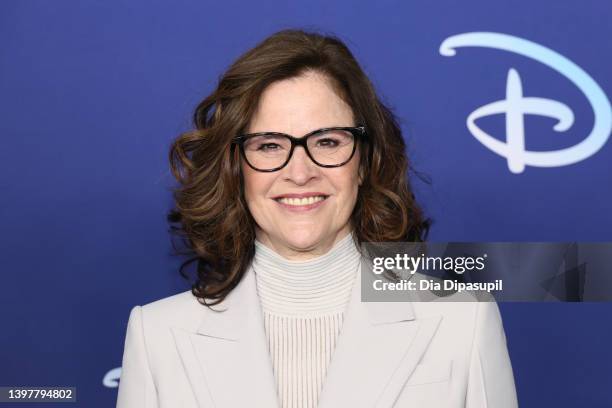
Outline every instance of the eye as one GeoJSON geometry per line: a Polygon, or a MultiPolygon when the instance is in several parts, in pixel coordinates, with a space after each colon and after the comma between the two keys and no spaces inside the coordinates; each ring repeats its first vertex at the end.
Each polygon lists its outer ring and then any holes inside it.
{"type": "Polygon", "coordinates": [[[347,131],[338,129],[324,131],[317,134],[309,141],[309,146],[322,151],[325,150],[332,151],[349,146],[350,146],[353,140],[353,135],[347,131]]]}
{"type": "Polygon", "coordinates": [[[261,151],[265,151],[263,152],[277,150],[281,147],[278,144],[274,143],[263,143],[259,145],[256,150],[261,151]]]}
{"type": "Polygon", "coordinates": [[[320,147],[336,147],[340,144],[339,143],[337,140],[330,138],[323,138],[325,139],[321,139],[317,140],[317,146],[320,147]]]}
{"type": "Polygon", "coordinates": [[[290,147],[290,142],[282,137],[275,135],[263,135],[259,136],[256,136],[248,139],[244,146],[246,150],[254,152],[263,153],[274,153],[283,151],[289,147],[290,147]]]}

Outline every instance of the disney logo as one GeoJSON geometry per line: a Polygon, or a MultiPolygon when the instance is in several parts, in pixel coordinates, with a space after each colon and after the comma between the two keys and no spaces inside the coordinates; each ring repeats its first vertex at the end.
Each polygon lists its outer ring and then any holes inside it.
{"type": "Polygon", "coordinates": [[[451,36],[443,41],[439,50],[441,55],[450,57],[456,55],[456,49],[462,47],[487,47],[515,53],[535,60],[555,70],[572,82],[587,98],[594,113],[594,123],[590,134],[580,142],[570,147],[549,151],[529,151],[525,149],[524,115],[528,114],[545,116],[558,120],[553,129],[558,132],[565,132],[574,124],[574,115],[571,109],[562,102],[536,97],[524,97],[520,75],[516,69],[512,68],[508,71],[505,99],[487,104],[473,111],[467,118],[467,127],[474,137],[488,149],[507,159],[509,171],[516,174],[522,173],[527,165],[537,167],[556,167],[573,164],[589,157],[602,148],[609,138],[612,127],[612,111],[609,100],[598,84],[580,67],[562,55],[548,48],[531,41],[505,34],[489,32],[472,32],[451,36]],[[506,141],[499,140],[480,129],[475,122],[479,118],[502,113],[506,114],[506,141]]]}

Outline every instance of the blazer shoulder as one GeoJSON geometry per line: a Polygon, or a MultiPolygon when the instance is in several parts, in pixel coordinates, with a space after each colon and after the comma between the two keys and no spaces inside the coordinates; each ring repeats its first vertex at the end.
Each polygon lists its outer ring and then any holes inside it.
{"type": "Polygon", "coordinates": [[[201,304],[196,297],[192,294],[191,289],[183,292],[154,301],[141,306],[142,312],[143,323],[150,328],[156,328],[179,327],[188,329],[193,328],[193,325],[199,322],[199,317],[203,317],[208,309],[205,305],[201,304]]]}
{"type": "Polygon", "coordinates": [[[197,300],[190,290],[187,290],[167,297],[156,300],[146,304],[142,305],[143,309],[150,310],[156,310],[161,311],[183,307],[189,303],[197,300]]]}

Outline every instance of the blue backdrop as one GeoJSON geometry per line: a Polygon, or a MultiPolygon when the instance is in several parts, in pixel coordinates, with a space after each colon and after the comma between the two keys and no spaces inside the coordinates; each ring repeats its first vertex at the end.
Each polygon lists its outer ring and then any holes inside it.
{"type": "MultiPolygon", "coordinates": [[[[78,407],[113,407],[129,308],[188,289],[177,273],[179,261],[171,257],[165,214],[171,204],[167,151],[173,137],[190,127],[191,111],[235,58],[274,31],[292,26],[334,32],[347,42],[383,97],[401,119],[415,168],[431,177],[431,186],[415,180],[419,199],[435,222],[430,239],[444,241],[612,241],[612,142],[608,142],[610,110],[612,46],[612,4],[609,0],[491,1],[381,1],[365,3],[346,1],[271,2],[210,1],[66,1],[5,0],[0,3],[0,162],[1,272],[0,385],[77,386],[78,407]],[[568,148],[588,139],[585,158],[571,152],[562,159],[576,162],[564,166],[560,157],[549,159],[547,167],[519,163],[547,159],[537,153],[568,148]],[[465,37],[455,56],[440,54],[441,43],[462,33],[503,33],[511,37],[465,37]],[[466,125],[472,111],[500,100],[474,122],[486,135],[477,139],[466,125]],[[504,150],[500,156],[484,145],[499,140],[504,150]],[[571,124],[564,132],[552,129],[559,119],[571,124]],[[528,55],[532,44],[538,58],[528,55]],[[520,164],[511,170],[509,161],[520,164]]],[[[612,350],[612,303],[538,304],[501,304],[521,407],[612,407],[612,350]]]]}

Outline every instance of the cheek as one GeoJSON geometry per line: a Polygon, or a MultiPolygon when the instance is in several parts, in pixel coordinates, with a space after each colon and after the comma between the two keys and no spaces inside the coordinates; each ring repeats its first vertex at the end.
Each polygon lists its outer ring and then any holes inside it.
{"type": "Polygon", "coordinates": [[[243,177],[244,185],[244,189],[245,197],[248,202],[252,201],[256,194],[257,189],[259,184],[258,178],[258,174],[247,165],[243,161],[241,164],[241,169],[243,177]]]}
{"type": "Polygon", "coordinates": [[[245,199],[252,213],[257,211],[257,206],[266,200],[266,195],[273,181],[267,174],[254,171],[255,170],[243,168],[244,189],[245,199]]]}
{"type": "Polygon", "coordinates": [[[337,186],[342,191],[340,195],[342,198],[338,211],[344,213],[351,213],[355,205],[359,188],[357,170],[349,172],[342,177],[337,180],[337,186]]]}

